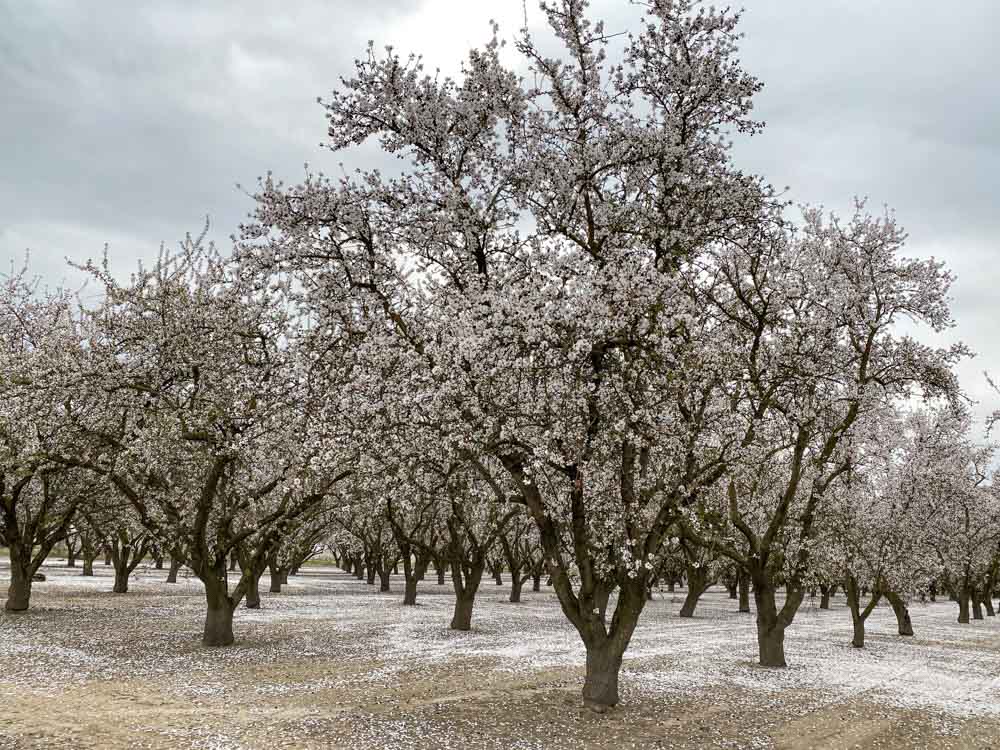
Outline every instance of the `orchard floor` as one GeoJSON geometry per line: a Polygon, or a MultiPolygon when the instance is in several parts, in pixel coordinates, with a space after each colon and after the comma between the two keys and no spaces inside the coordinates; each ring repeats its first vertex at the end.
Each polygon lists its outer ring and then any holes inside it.
{"type": "MultiPolygon", "coordinates": [[[[647,606],[628,653],[621,681],[622,705],[607,715],[593,715],[580,708],[583,650],[550,592],[525,593],[522,605],[505,602],[509,588],[485,581],[477,600],[472,633],[449,632],[451,587],[422,582],[419,607],[401,606],[401,580],[393,578],[393,593],[383,594],[332,568],[307,568],[278,595],[263,594],[263,609],[236,612],[236,646],[210,650],[199,645],[203,601],[200,584],[190,577],[173,586],[161,582],[166,571],[140,569],[127,595],[112,595],[110,570],[98,564],[96,579],[54,564],[44,568],[49,580],[35,585],[30,612],[0,615],[0,749],[55,748],[519,748],[996,748],[1000,734],[1000,623],[994,618],[959,627],[954,604],[913,605],[915,638],[896,637],[892,611],[880,607],[870,618],[867,648],[850,649],[850,619],[841,597],[825,612],[807,599],[786,638],[787,670],[757,668],[753,616],[740,614],[722,590],[707,593],[692,620],[677,618],[682,594],[658,594],[647,606]]],[[[5,592],[9,570],[0,562],[0,593],[5,592]]]]}

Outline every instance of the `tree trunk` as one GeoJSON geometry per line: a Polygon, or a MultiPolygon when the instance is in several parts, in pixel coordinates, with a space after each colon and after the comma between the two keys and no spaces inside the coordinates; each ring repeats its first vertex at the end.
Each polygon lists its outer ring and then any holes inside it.
{"type": "Polygon", "coordinates": [[[9,549],[10,559],[10,573],[11,577],[8,589],[8,596],[5,606],[5,610],[11,612],[18,612],[27,610],[29,606],[32,583],[32,573],[30,560],[25,560],[16,544],[9,549]]]}
{"type": "Polygon", "coordinates": [[[601,645],[586,643],[586,673],[583,691],[584,705],[594,711],[603,712],[619,703],[618,679],[624,650],[618,646],[613,639],[606,639],[601,645]]]}
{"type": "Polygon", "coordinates": [[[375,567],[372,565],[366,565],[366,585],[374,585],[376,576],[377,575],[375,567]]]}
{"type": "Polygon", "coordinates": [[[354,573],[355,577],[359,580],[364,580],[364,562],[360,556],[354,559],[354,573]]]}
{"type": "Polygon", "coordinates": [[[104,564],[105,566],[109,566],[112,564],[112,560],[111,553],[106,551],[105,556],[104,564]]]}
{"type": "Polygon", "coordinates": [[[779,614],[775,599],[776,592],[772,584],[761,578],[754,581],[754,596],[757,613],[757,628],[759,655],[759,664],[766,667],[786,667],[784,648],[784,634],[804,596],[804,590],[794,589],[787,591],[785,604],[779,614]]]}
{"type": "Polygon", "coordinates": [[[232,600],[228,594],[227,587],[224,577],[216,581],[205,583],[206,590],[207,610],[203,636],[203,645],[211,647],[218,647],[231,645],[234,641],[233,626],[233,614],[234,608],[232,600]]]}
{"type": "Polygon", "coordinates": [[[162,570],[164,565],[164,558],[161,556],[157,556],[155,559],[155,563],[154,568],[158,570],[162,570]]]}
{"type": "Polygon", "coordinates": [[[503,581],[502,576],[501,569],[499,566],[494,569],[494,577],[496,586],[503,586],[503,581]]]}
{"type": "Polygon", "coordinates": [[[982,602],[986,610],[986,616],[995,616],[995,612],[992,600],[992,593],[988,593],[983,599],[982,602]]]}
{"type": "Polygon", "coordinates": [[[520,571],[511,571],[512,580],[511,587],[511,592],[508,600],[512,603],[521,603],[521,593],[524,580],[521,576],[520,571]]]}
{"type": "Polygon", "coordinates": [[[181,565],[180,561],[172,557],[166,581],[168,583],[177,583],[177,577],[181,565]]]}
{"type": "Polygon", "coordinates": [[[962,624],[968,624],[970,621],[969,612],[970,594],[967,588],[964,588],[959,592],[958,597],[959,611],[958,622],[962,624]]]}
{"type": "Polygon", "coordinates": [[[830,610],[831,588],[828,584],[820,584],[821,598],[819,609],[830,610]]]}
{"type": "Polygon", "coordinates": [[[437,585],[444,585],[446,581],[446,565],[440,565],[436,568],[437,576],[437,585]]]}
{"type": "Polygon", "coordinates": [[[537,573],[532,576],[532,592],[540,592],[541,582],[541,573],[537,573]]]}
{"type": "Polygon", "coordinates": [[[450,624],[450,628],[456,630],[467,631],[471,629],[471,622],[475,596],[474,590],[471,594],[464,593],[456,597],[452,619],[450,624]]]}
{"type": "Polygon", "coordinates": [[[982,605],[978,590],[973,588],[970,593],[972,608],[973,620],[984,620],[982,605]]]}
{"type": "Polygon", "coordinates": [[[93,568],[94,558],[83,555],[83,567],[81,575],[91,577],[95,575],[93,568]]]}
{"type": "Polygon", "coordinates": [[[380,582],[380,592],[390,592],[390,580],[391,570],[388,566],[378,570],[378,574],[380,582]]]}
{"type": "Polygon", "coordinates": [[[409,606],[416,605],[417,595],[417,586],[418,582],[415,576],[413,577],[407,577],[405,581],[403,604],[409,606]]]}
{"type": "Polygon", "coordinates": [[[735,582],[726,586],[729,597],[729,599],[734,600],[738,598],[737,584],[735,582]]]}
{"type": "Polygon", "coordinates": [[[286,581],[284,570],[277,567],[269,566],[269,574],[270,578],[269,593],[281,593],[282,585],[286,581]]]}
{"type": "Polygon", "coordinates": [[[749,592],[749,587],[750,581],[749,577],[742,569],[739,574],[738,586],[739,600],[739,613],[750,613],[749,592]]]}
{"type": "Polygon", "coordinates": [[[693,617],[698,602],[701,596],[708,587],[709,581],[704,568],[688,566],[688,588],[685,600],[678,616],[688,618],[693,617]]]}
{"type": "Polygon", "coordinates": [[[123,563],[115,566],[113,593],[120,594],[124,594],[128,592],[129,574],[130,572],[127,564],[123,563]]]}
{"type": "Polygon", "coordinates": [[[250,571],[247,577],[247,587],[245,595],[245,607],[248,609],[256,609],[260,608],[261,602],[259,588],[259,580],[262,573],[257,573],[250,571]]]}
{"type": "Polygon", "coordinates": [[[668,585],[667,589],[668,593],[675,593],[675,579],[671,576],[668,581],[668,585]]]}
{"type": "Polygon", "coordinates": [[[67,567],[72,568],[76,568],[77,547],[67,544],[67,567]]]}
{"type": "Polygon", "coordinates": [[[902,636],[912,636],[913,632],[911,619],[905,602],[899,595],[893,592],[886,592],[885,596],[893,610],[897,620],[898,634],[902,636]]]}

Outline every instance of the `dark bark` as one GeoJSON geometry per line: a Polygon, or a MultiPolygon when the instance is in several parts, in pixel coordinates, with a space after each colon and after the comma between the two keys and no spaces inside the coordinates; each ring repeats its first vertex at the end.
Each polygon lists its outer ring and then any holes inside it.
{"type": "Polygon", "coordinates": [[[972,607],[972,615],[974,620],[983,620],[984,618],[982,604],[978,589],[972,589],[970,592],[970,596],[972,607]]]}
{"type": "Polygon", "coordinates": [[[988,593],[982,600],[984,606],[986,611],[986,615],[991,617],[995,616],[995,612],[994,607],[992,600],[992,594],[988,593]]]}
{"type": "Polygon", "coordinates": [[[483,563],[464,565],[451,561],[453,585],[456,593],[456,597],[450,629],[466,631],[471,630],[471,621],[475,597],[479,587],[484,567],[483,563]]]}
{"type": "Polygon", "coordinates": [[[784,651],[784,636],[786,628],[790,625],[804,596],[804,588],[794,587],[787,591],[784,605],[779,612],[776,603],[774,586],[763,576],[756,576],[754,582],[754,596],[757,613],[757,628],[759,655],[759,663],[766,667],[787,667],[784,651]]]}
{"type": "Polygon", "coordinates": [[[164,566],[164,558],[161,556],[157,556],[155,559],[155,563],[154,568],[158,570],[162,570],[164,566]]]}
{"type": "Polygon", "coordinates": [[[382,568],[378,573],[380,584],[380,592],[390,592],[390,584],[391,568],[382,568]]]}
{"type": "Polygon", "coordinates": [[[357,556],[354,561],[354,573],[355,577],[359,580],[364,580],[364,562],[361,556],[357,556]]]}
{"type": "Polygon", "coordinates": [[[255,574],[251,572],[248,576],[247,581],[247,587],[245,595],[245,607],[248,609],[256,609],[260,608],[261,604],[259,589],[259,584],[260,574],[255,574]]]}
{"type": "Polygon", "coordinates": [[[23,553],[15,546],[10,547],[10,571],[11,577],[8,589],[8,596],[4,609],[9,612],[19,612],[27,610],[29,606],[31,592],[33,571],[30,559],[25,560],[23,553]]]}
{"type": "Polygon", "coordinates": [[[704,568],[701,567],[687,566],[688,588],[685,600],[678,616],[688,618],[693,617],[698,602],[701,596],[708,587],[710,582],[704,568]]]}
{"type": "Polygon", "coordinates": [[[540,592],[541,582],[541,573],[535,573],[532,577],[532,592],[540,592]]]}
{"type": "Polygon", "coordinates": [[[128,592],[129,576],[130,572],[127,566],[116,566],[114,578],[113,593],[120,594],[124,594],[128,592]]]}
{"type": "Polygon", "coordinates": [[[962,624],[968,624],[970,620],[969,606],[970,602],[970,593],[967,588],[963,588],[957,595],[959,610],[958,622],[962,624]]]}
{"type": "Polygon", "coordinates": [[[283,583],[286,581],[285,571],[281,568],[269,564],[269,576],[270,578],[269,593],[281,593],[283,583]]]}
{"type": "Polygon", "coordinates": [[[856,648],[863,648],[865,637],[865,624],[868,617],[874,609],[881,597],[881,593],[877,591],[872,592],[868,603],[862,608],[861,597],[868,595],[868,587],[860,588],[852,574],[848,575],[845,584],[845,590],[848,606],[852,616],[853,630],[852,646],[856,648]]]}
{"type": "Polygon", "coordinates": [[[511,573],[512,580],[511,587],[511,592],[508,600],[512,603],[520,603],[523,584],[527,580],[527,576],[522,576],[520,570],[513,570],[511,573]]]}
{"type": "Polygon", "coordinates": [[[739,613],[750,613],[749,593],[750,585],[750,578],[742,569],[739,574],[738,584],[739,604],[739,613]]]}
{"type": "Polygon", "coordinates": [[[618,681],[624,650],[614,638],[604,638],[602,642],[590,644],[586,642],[586,672],[583,696],[585,706],[597,712],[603,712],[619,703],[618,681]]]}
{"type": "Polygon", "coordinates": [[[830,606],[831,588],[828,584],[820,584],[821,598],[819,609],[829,610],[830,606]]]}
{"type": "Polygon", "coordinates": [[[93,568],[94,558],[83,556],[83,566],[81,576],[89,576],[91,577],[95,575],[93,568]]]}
{"type": "Polygon", "coordinates": [[[905,602],[902,597],[892,591],[886,591],[885,596],[893,610],[897,620],[898,634],[902,636],[913,636],[912,624],[909,612],[905,602]]]}
{"type": "Polygon", "coordinates": [[[172,557],[166,581],[168,583],[177,583],[177,576],[181,565],[180,561],[172,557]]]}
{"type": "Polygon", "coordinates": [[[203,645],[211,647],[218,647],[231,645],[234,641],[233,626],[233,618],[234,606],[232,598],[228,594],[228,587],[224,576],[225,568],[223,563],[221,573],[224,574],[213,580],[211,579],[205,582],[207,609],[203,637],[203,645]]]}

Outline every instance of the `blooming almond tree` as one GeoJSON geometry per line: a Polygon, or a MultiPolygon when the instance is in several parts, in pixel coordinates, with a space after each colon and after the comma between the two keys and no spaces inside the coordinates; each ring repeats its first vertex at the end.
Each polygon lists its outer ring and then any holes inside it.
{"type": "Polygon", "coordinates": [[[189,237],[175,254],[164,251],[154,267],[139,270],[127,283],[118,283],[105,266],[84,266],[103,287],[104,302],[89,315],[87,342],[66,385],[68,409],[82,441],[82,451],[53,455],[63,465],[84,468],[106,479],[135,511],[140,522],[174,558],[182,560],[205,585],[207,605],[204,639],[206,646],[233,643],[232,612],[265,567],[272,549],[351,472],[342,465],[344,443],[317,414],[308,368],[296,343],[296,325],[273,295],[241,286],[215,249],[189,237]],[[245,563],[239,582],[230,590],[227,579],[228,558],[239,550],[245,563]]]}
{"type": "MultiPolygon", "coordinates": [[[[530,85],[501,63],[498,38],[470,54],[460,81],[424,75],[420,59],[370,53],[326,103],[331,146],[339,150],[378,136],[384,149],[408,160],[398,179],[371,172],[335,181],[311,173],[300,186],[288,187],[269,178],[261,184],[255,221],[243,229],[243,260],[265,275],[295,277],[292,293],[312,311],[319,331],[352,329],[361,376],[353,393],[368,393],[375,378],[393,381],[367,425],[406,426],[406,435],[440,454],[441,466],[470,465],[489,489],[489,502],[524,504],[537,526],[560,605],[588,648],[584,701],[599,711],[618,702],[618,670],[646,598],[656,556],[680,502],[721,474],[715,417],[729,418],[715,386],[731,380],[724,353],[709,346],[711,334],[677,272],[691,257],[757,220],[772,199],[766,186],[731,167],[725,133],[758,129],[748,112],[759,85],[735,60],[737,18],[733,13],[698,9],[690,2],[653,1],[638,32],[627,40],[622,65],[607,62],[608,33],[588,17],[583,0],[541,5],[564,58],[548,57],[525,31],[515,46],[530,68],[530,85]],[[604,606],[618,590],[614,614],[604,606]]],[[[463,468],[457,473],[467,489],[475,486],[463,468]]]]}

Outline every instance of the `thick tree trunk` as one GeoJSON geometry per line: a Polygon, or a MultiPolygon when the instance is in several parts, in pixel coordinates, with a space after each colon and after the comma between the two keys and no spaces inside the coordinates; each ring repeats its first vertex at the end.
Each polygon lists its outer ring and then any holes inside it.
{"type": "Polygon", "coordinates": [[[584,705],[594,711],[603,712],[619,703],[618,681],[624,650],[617,646],[613,639],[606,639],[602,645],[585,643],[586,649],[586,673],[583,691],[584,705]]]}
{"type": "Polygon", "coordinates": [[[495,585],[499,586],[503,586],[503,582],[501,570],[499,566],[494,569],[493,574],[494,572],[495,585]]]}
{"type": "Polygon", "coordinates": [[[269,593],[281,593],[282,589],[282,585],[286,582],[286,577],[285,572],[282,568],[274,567],[269,567],[269,576],[270,578],[269,593]]]}
{"type": "Polygon", "coordinates": [[[729,599],[734,600],[738,598],[737,584],[735,582],[726,586],[727,588],[729,599]]]}
{"type": "Polygon", "coordinates": [[[958,622],[962,624],[968,624],[970,620],[969,612],[970,596],[968,589],[963,588],[957,595],[959,610],[958,622]]]}
{"type": "Polygon", "coordinates": [[[164,566],[164,558],[161,556],[157,556],[155,559],[155,563],[154,568],[158,570],[162,570],[164,566]]]}
{"type": "Polygon", "coordinates": [[[994,607],[992,600],[992,593],[989,593],[983,598],[982,602],[984,606],[986,611],[986,615],[991,617],[995,616],[995,612],[994,607]]]}
{"type": "Polygon", "coordinates": [[[127,565],[123,563],[115,568],[115,572],[113,589],[113,593],[120,594],[124,594],[128,592],[129,576],[130,572],[127,565]]]}
{"type": "Polygon", "coordinates": [[[744,572],[740,570],[738,583],[739,605],[739,613],[750,613],[749,592],[749,588],[750,580],[748,575],[744,572]]]}
{"type": "Polygon", "coordinates": [[[450,628],[456,630],[467,631],[471,629],[471,623],[475,597],[475,591],[471,594],[464,594],[456,596],[452,619],[450,624],[450,628]]]}
{"type": "Polygon", "coordinates": [[[247,577],[247,587],[245,595],[245,607],[248,609],[257,609],[261,607],[261,602],[259,588],[259,580],[262,573],[254,573],[252,570],[247,577]]]}
{"type": "Polygon", "coordinates": [[[76,568],[77,547],[67,544],[67,567],[72,568],[76,568]]]}
{"type": "Polygon", "coordinates": [[[91,577],[95,575],[93,568],[94,558],[83,555],[83,566],[81,575],[91,577]]]}
{"type": "Polygon", "coordinates": [[[378,574],[380,582],[380,592],[390,592],[390,580],[391,570],[387,567],[378,571],[378,574]]]}
{"type": "Polygon", "coordinates": [[[224,575],[226,567],[223,563],[221,571],[222,575],[218,579],[206,581],[205,586],[207,609],[203,637],[203,645],[213,647],[230,646],[234,642],[233,625],[233,617],[234,607],[232,599],[228,594],[228,588],[224,575]]]}
{"type": "Polygon", "coordinates": [[[177,583],[177,577],[181,564],[179,560],[171,558],[171,561],[166,582],[169,583],[177,583]]]}
{"type": "Polygon", "coordinates": [[[520,571],[512,571],[511,574],[512,578],[511,589],[509,600],[512,603],[521,603],[521,593],[524,580],[521,576],[520,571]]]}
{"type": "Polygon", "coordinates": [[[105,556],[104,565],[109,567],[112,563],[112,559],[111,554],[110,552],[106,552],[105,556]]]}
{"type": "Polygon", "coordinates": [[[8,589],[8,596],[4,609],[9,612],[20,612],[28,609],[30,601],[32,582],[32,572],[30,562],[23,560],[23,554],[16,550],[16,546],[11,546],[10,551],[10,573],[11,577],[8,589]]]}
{"type": "Polygon", "coordinates": [[[372,565],[366,565],[366,585],[374,585],[377,573],[375,567],[372,565]]]}
{"type": "Polygon", "coordinates": [[[416,577],[408,577],[405,581],[403,604],[409,606],[416,605],[417,595],[417,586],[418,582],[416,577]]]}
{"type": "Polygon", "coordinates": [[[757,628],[759,655],[759,664],[766,667],[786,667],[784,648],[784,633],[805,593],[800,589],[786,592],[786,603],[780,614],[776,605],[774,587],[765,581],[761,580],[754,583],[754,596],[757,613],[757,628]]]}
{"type": "Polygon", "coordinates": [[[893,592],[886,592],[884,595],[893,610],[897,620],[897,624],[898,634],[902,636],[913,636],[912,624],[908,608],[902,597],[893,592]]]}
{"type": "Polygon", "coordinates": [[[364,563],[362,557],[357,557],[354,561],[354,574],[357,580],[364,580],[364,563]]]}
{"type": "Polygon", "coordinates": [[[444,585],[446,581],[446,565],[442,565],[437,567],[436,571],[437,573],[437,585],[444,585]]]}
{"type": "Polygon", "coordinates": [[[537,573],[532,576],[532,592],[540,592],[541,582],[541,574],[537,573]]]}

